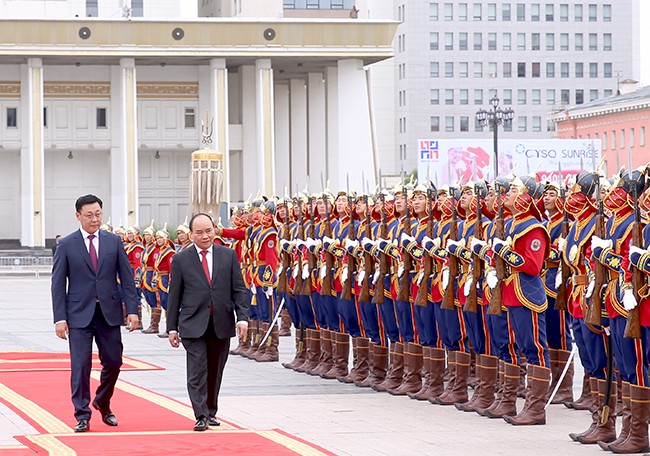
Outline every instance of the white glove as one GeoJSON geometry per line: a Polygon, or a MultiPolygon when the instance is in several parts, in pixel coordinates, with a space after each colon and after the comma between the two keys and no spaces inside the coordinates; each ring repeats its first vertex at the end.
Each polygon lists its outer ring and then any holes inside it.
{"type": "Polygon", "coordinates": [[[592,251],[599,247],[603,249],[610,248],[612,248],[612,242],[613,241],[609,240],[602,239],[594,235],[592,238],[591,243],[591,247],[592,251]]]}
{"type": "Polygon", "coordinates": [[[305,241],[300,239],[296,239],[295,243],[296,247],[301,249],[302,248],[306,246],[306,242],[305,241]]]}
{"type": "Polygon", "coordinates": [[[279,276],[281,275],[284,269],[283,265],[281,264],[280,263],[277,273],[278,277],[279,276]]]}
{"type": "Polygon", "coordinates": [[[341,282],[343,283],[347,281],[349,272],[347,271],[349,271],[347,266],[344,266],[341,272],[341,282]]]}
{"type": "Polygon", "coordinates": [[[344,246],[347,252],[349,253],[353,253],[353,252],[359,245],[359,241],[355,240],[351,240],[347,236],[344,241],[344,246]]]}
{"type": "Polygon", "coordinates": [[[424,277],[424,272],[422,271],[418,274],[417,280],[417,284],[419,287],[424,277]]]}
{"type": "Polygon", "coordinates": [[[378,238],[376,241],[377,244],[381,250],[384,250],[385,248],[389,243],[389,241],[385,239],[381,238],[378,238]]]}
{"type": "Polygon", "coordinates": [[[557,239],[558,251],[563,252],[566,244],[566,240],[564,238],[560,237],[557,239]]]}
{"type": "Polygon", "coordinates": [[[497,285],[498,283],[498,279],[495,270],[492,270],[487,273],[486,278],[486,282],[490,288],[490,289],[494,289],[497,285]]]}
{"type": "Polygon", "coordinates": [[[562,266],[561,264],[558,268],[555,281],[555,288],[558,289],[562,284],[562,266]]]}
{"type": "Polygon", "coordinates": [[[404,273],[405,269],[403,265],[399,264],[401,265],[398,268],[398,277],[401,278],[404,273]]]}
{"type": "Polygon", "coordinates": [[[447,241],[447,250],[450,250],[451,247],[454,246],[457,248],[464,248],[465,246],[465,239],[463,238],[457,241],[456,241],[449,239],[447,241]]]}
{"type": "Polygon", "coordinates": [[[623,292],[622,302],[625,309],[625,310],[630,311],[637,307],[638,304],[633,292],[631,289],[628,289],[623,292]]]}
{"type": "Polygon", "coordinates": [[[257,293],[257,289],[255,285],[256,284],[252,284],[250,289],[251,293],[255,295],[257,293]]]}
{"type": "Polygon", "coordinates": [[[441,244],[442,244],[441,239],[440,237],[437,237],[433,239],[433,243],[436,248],[440,248],[441,244]]]}
{"type": "Polygon", "coordinates": [[[473,250],[474,250],[476,246],[480,246],[482,248],[487,245],[487,242],[473,237],[472,238],[470,241],[470,249],[473,250]]]}
{"type": "Polygon", "coordinates": [[[365,237],[361,240],[361,244],[364,250],[369,251],[373,247],[374,243],[372,240],[366,237],[365,237]]]}
{"type": "Polygon", "coordinates": [[[636,254],[643,255],[648,253],[648,251],[644,249],[635,246],[631,246],[630,245],[628,258],[631,260],[632,255],[636,253],[636,254]]]}
{"type": "Polygon", "coordinates": [[[433,240],[429,237],[425,235],[422,239],[422,245],[424,246],[428,246],[429,244],[433,244],[433,240]]]}
{"type": "Polygon", "coordinates": [[[324,246],[327,248],[332,244],[335,244],[337,240],[329,237],[328,236],[324,236],[322,241],[324,246]]]}
{"type": "Polygon", "coordinates": [[[501,246],[505,247],[509,245],[508,242],[505,241],[495,237],[492,241],[493,249],[494,247],[495,251],[498,245],[503,245],[501,246]]]}
{"type": "Polygon", "coordinates": [[[309,265],[306,263],[305,263],[302,268],[302,279],[305,280],[309,279],[310,275],[309,265]]]}
{"type": "Polygon", "coordinates": [[[270,299],[274,292],[274,289],[271,287],[264,287],[263,290],[266,297],[270,299]]]}
{"type": "Polygon", "coordinates": [[[320,269],[320,274],[319,274],[321,279],[325,279],[325,278],[327,275],[327,265],[325,264],[323,264],[320,269]]]}
{"type": "Polygon", "coordinates": [[[592,295],[594,291],[595,285],[595,280],[591,279],[589,283],[585,295],[586,299],[589,299],[592,295]]]}
{"type": "Polygon", "coordinates": [[[291,242],[289,240],[283,239],[280,241],[280,245],[283,251],[290,251],[291,242]]]}
{"type": "Polygon", "coordinates": [[[380,271],[377,269],[373,275],[372,284],[375,285],[379,279],[380,275],[380,271]]]}
{"type": "Polygon", "coordinates": [[[293,269],[292,274],[292,275],[294,279],[297,278],[299,271],[299,267],[298,269],[297,267],[293,269]]]}
{"type": "Polygon", "coordinates": [[[448,269],[444,269],[443,271],[442,269],[442,276],[441,278],[442,282],[442,286],[445,290],[446,289],[449,283],[449,271],[448,269]]]}
{"type": "Polygon", "coordinates": [[[471,274],[466,281],[464,285],[464,289],[463,290],[464,296],[469,296],[473,282],[473,278],[471,274]]]}
{"type": "Polygon", "coordinates": [[[402,233],[400,237],[400,243],[403,245],[408,244],[416,239],[414,237],[409,235],[406,233],[402,233]]]}
{"type": "Polygon", "coordinates": [[[365,270],[362,270],[357,273],[357,284],[361,287],[365,278],[365,270]]]}

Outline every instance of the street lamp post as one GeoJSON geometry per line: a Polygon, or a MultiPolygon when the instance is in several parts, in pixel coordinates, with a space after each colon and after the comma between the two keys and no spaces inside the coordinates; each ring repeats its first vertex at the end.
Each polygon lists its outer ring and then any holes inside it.
{"type": "Polygon", "coordinates": [[[494,165],[494,178],[498,177],[499,171],[498,148],[498,125],[508,125],[512,120],[514,116],[514,112],[511,108],[503,109],[499,107],[499,99],[495,96],[490,101],[491,108],[489,111],[482,109],[476,112],[476,120],[482,125],[492,127],[493,133],[494,165]]]}

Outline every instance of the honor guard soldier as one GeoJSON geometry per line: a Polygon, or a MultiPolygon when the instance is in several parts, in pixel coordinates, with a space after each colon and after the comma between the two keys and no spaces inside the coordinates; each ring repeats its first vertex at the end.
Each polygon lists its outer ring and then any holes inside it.
{"type": "Polygon", "coordinates": [[[189,227],[187,223],[187,217],[185,222],[181,224],[177,227],[176,252],[179,253],[184,250],[194,245],[190,238],[190,231],[189,227]]]}
{"type": "MultiPolygon", "coordinates": [[[[139,299],[142,299],[142,282],[144,269],[143,254],[145,247],[140,238],[137,228],[131,226],[126,231],[126,235],[127,243],[125,248],[134,276],[134,280],[139,299]]],[[[142,329],[142,308],[140,304],[138,307],[138,326],[136,329],[142,329]]]]}
{"type": "Polygon", "coordinates": [[[171,240],[165,224],[164,228],[155,232],[155,238],[158,249],[158,251],[154,267],[154,279],[156,282],[158,309],[155,313],[152,308],[152,325],[151,332],[159,333],[158,329],[162,311],[166,314],[167,308],[167,301],[169,290],[169,283],[172,259],[176,251],[171,240]]]}
{"type": "Polygon", "coordinates": [[[155,231],[152,220],[151,225],[143,230],[143,234],[145,249],[143,255],[144,272],[142,286],[144,292],[145,300],[149,307],[151,315],[150,323],[148,328],[141,332],[148,334],[158,334],[158,326],[160,321],[161,311],[158,305],[157,288],[157,280],[155,277],[155,265],[159,251],[155,236],[155,231]]]}

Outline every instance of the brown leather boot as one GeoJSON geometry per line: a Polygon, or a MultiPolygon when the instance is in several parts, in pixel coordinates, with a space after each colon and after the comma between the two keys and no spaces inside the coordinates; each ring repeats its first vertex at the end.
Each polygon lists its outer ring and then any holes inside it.
{"type": "Polygon", "coordinates": [[[487,409],[483,415],[492,418],[502,418],[505,416],[516,416],[516,407],[517,391],[520,379],[520,367],[517,365],[509,363],[504,363],[504,371],[502,392],[502,396],[500,401],[487,409]]]}
{"type": "Polygon", "coordinates": [[[478,360],[478,355],[472,350],[470,350],[470,367],[468,375],[468,387],[473,389],[477,386],[478,378],[478,368],[477,364],[478,360]]]}
{"type": "Polygon", "coordinates": [[[319,366],[320,352],[320,331],[317,329],[306,329],[306,341],[307,345],[306,356],[306,361],[301,365],[294,368],[297,372],[306,373],[315,369],[319,366]]]}
{"type": "Polygon", "coordinates": [[[371,342],[371,350],[369,374],[364,380],[355,383],[356,386],[361,387],[371,387],[374,385],[379,385],[386,377],[388,365],[388,347],[375,344],[371,342]]]}
{"type": "Polygon", "coordinates": [[[526,375],[528,371],[527,366],[527,360],[525,356],[519,354],[519,359],[520,375],[518,387],[517,392],[517,397],[525,399],[527,394],[528,390],[526,383],[526,375]]]}
{"type": "Polygon", "coordinates": [[[264,322],[260,322],[260,326],[257,335],[258,342],[257,345],[256,350],[249,352],[250,353],[247,357],[254,360],[264,355],[268,346],[268,339],[265,344],[261,344],[261,342],[268,330],[269,324],[264,322]]]}
{"type": "Polygon", "coordinates": [[[506,364],[501,360],[497,360],[496,366],[495,373],[489,372],[490,375],[495,375],[495,390],[493,393],[492,403],[486,407],[476,407],[476,412],[483,417],[487,409],[493,409],[498,406],[502,399],[503,393],[503,388],[505,375],[504,371],[505,369],[504,365],[506,364]]]}
{"type": "Polygon", "coordinates": [[[235,355],[242,355],[243,352],[247,351],[250,347],[251,340],[253,336],[253,329],[249,323],[246,336],[245,336],[244,340],[239,339],[237,347],[229,352],[230,354],[235,355]]]}
{"type": "Polygon", "coordinates": [[[326,329],[320,329],[320,352],[319,365],[314,369],[307,372],[308,374],[318,376],[327,372],[332,368],[333,364],[333,332],[326,329]]]}
{"type": "Polygon", "coordinates": [[[410,342],[405,345],[404,362],[404,372],[401,385],[396,388],[387,390],[391,395],[400,396],[406,395],[409,393],[416,393],[422,389],[422,378],[421,374],[423,365],[422,345],[410,342]]]}
{"type": "MultiPolygon", "coordinates": [[[[615,413],[615,416],[622,416],[624,407],[621,394],[620,393],[617,397],[617,401],[615,413]]],[[[617,380],[617,387],[618,387],[617,391],[621,392],[622,388],[622,378],[619,371],[617,369],[615,372],[617,380]]]]}
{"type": "Polygon", "coordinates": [[[159,307],[151,308],[151,317],[150,324],[148,328],[143,330],[142,333],[149,334],[158,334],[159,330],[159,325],[161,317],[162,309],[159,307]]]}
{"type": "Polygon", "coordinates": [[[489,408],[495,400],[495,391],[497,386],[498,366],[498,358],[494,356],[481,355],[481,381],[480,394],[476,400],[473,407],[474,411],[476,411],[489,408]]]}
{"type": "Polygon", "coordinates": [[[613,442],[616,438],[615,423],[616,417],[614,413],[617,401],[617,385],[614,381],[612,384],[612,393],[609,403],[610,409],[607,415],[605,423],[602,423],[605,400],[606,380],[597,380],[598,396],[598,403],[601,404],[597,413],[597,425],[593,432],[586,435],[577,436],[577,441],[584,444],[595,444],[599,441],[608,442],[613,442]]]}
{"type": "Polygon", "coordinates": [[[468,399],[468,395],[467,384],[471,359],[471,354],[459,351],[456,351],[454,355],[454,376],[455,376],[452,388],[447,396],[443,395],[435,399],[435,403],[442,405],[453,405],[457,403],[465,403],[468,399]]]}
{"type": "Polygon", "coordinates": [[[577,410],[589,410],[595,406],[593,397],[591,393],[592,390],[590,384],[590,377],[585,373],[583,377],[582,389],[580,397],[576,400],[572,402],[565,402],[564,405],[569,408],[577,410]]]}
{"type": "Polygon", "coordinates": [[[142,318],[142,308],[139,304],[138,306],[137,311],[138,319],[138,321],[137,325],[135,329],[137,330],[141,330],[143,329],[142,318]]]}
{"type": "Polygon", "coordinates": [[[260,323],[257,319],[249,322],[250,340],[249,346],[247,350],[241,352],[240,355],[249,359],[258,351],[260,341],[263,336],[260,335],[261,331],[260,323]]]}
{"type": "Polygon", "coordinates": [[[450,395],[455,383],[456,373],[455,357],[457,352],[455,351],[447,351],[447,357],[445,377],[447,383],[442,393],[438,396],[433,398],[429,398],[428,401],[434,404],[438,404],[438,400],[443,400],[450,395]]]}
{"type": "MultiPolygon", "coordinates": [[[[279,346],[279,330],[278,326],[274,324],[272,328],[271,332],[264,345],[265,349],[263,353],[255,357],[255,361],[260,362],[277,362],[279,359],[278,344],[279,346]]],[[[268,322],[266,325],[267,331],[268,331],[269,326],[268,322]]]]}
{"type": "Polygon", "coordinates": [[[285,307],[281,314],[281,319],[280,324],[279,335],[280,337],[291,336],[291,326],[292,322],[288,311],[285,307]]]}
{"type": "Polygon", "coordinates": [[[383,392],[389,389],[397,388],[401,383],[404,370],[404,345],[400,342],[391,342],[390,367],[385,379],[380,384],[371,386],[376,391],[383,392]]]}
{"type": "Polygon", "coordinates": [[[368,338],[360,337],[352,338],[353,346],[353,367],[347,376],[337,378],[340,382],[347,383],[355,383],[358,381],[362,381],[367,378],[370,372],[370,341],[368,338]]]}
{"type": "Polygon", "coordinates": [[[546,422],[545,405],[549,387],[551,375],[551,371],[549,368],[536,365],[529,364],[527,369],[529,390],[526,395],[526,402],[522,411],[517,416],[504,416],[504,420],[509,423],[516,426],[525,425],[544,425],[546,422]]]}
{"type": "Polygon", "coordinates": [[[423,372],[425,373],[421,390],[415,393],[407,394],[412,399],[423,401],[440,396],[444,390],[444,385],[443,381],[445,362],[445,353],[444,349],[429,347],[423,347],[423,372]]]}
{"type": "Polygon", "coordinates": [[[335,343],[333,352],[334,356],[334,362],[330,370],[320,375],[322,378],[329,379],[334,379],[348,375],[348,369],[350,346],[350,338],[348,334],[340,332],[332,332],[334,335],[335,343]]]}
{"type": "Polygon", "coordinates": [[[610,445],[614,445],[616,446],[620,445],[627,440],[630,432],[631,418],[631,407],[630,386],[630,382],[622,382],[621,387],[619,391],[619,395],[622,399],[624,406],[622,414],[622,426],[621,431],[617,439],[612,442],[607,442],[599,441],[598,444],[603,450],[610,451],[610,445]]]}
{"type": "Polygon", "coordinates": [[[591,412],[591,416],[592,420],[589,428],[585,431],[581,433],[570,433],[569,436],[572,440],[577,442],[579,437],[588,435],[594,432],[597,427],[599,423],[599,411],[603,405],[599,402],[598,385],[598,379],[589,377],[589,381],[591,390],[590,394],[593,396],[592,402],[594,406],[591,412]]]}
{"type": "Polygon", "coordinates": [[[650,419],[650,388],[634,385],[630,385],[630,399],[631,419],[628,438],[623,442],[618,444],[613,442],[608,448],[614,453],[638,453],[650,451],[648,432],[648,422],[650,419]]]}
{"type": "MultiPolygon", "coordinates": [[[[559,404],[573,401],[573,388],[574,366],[573,359],[571,362],[556,394],[551,404],[559,404]]],[[[569,359],[571,352],[564,350],[557,350],[557,359],[555,377],[556,381],[558,380],[565,368],[569,359]]],[[[555,387],[554,384],[550,390],[552,392],[555,387]]]]}
{"type": "Polygon", "coordinates": [[[296,351],[294,358],[291,362],[286,363],[282,363],[282,366],[288,369],[294,369],[304,363],[306,360],[307,347],[305,341],[300,341],[300,331],[296,331],[295,341],[296,351]]]}
{"type": "Polygon", "coordinates": [[[478,399],[480,397],[482,385],[482,362],[481,355],[477,354],[476,353],[475,358],[474,367],[476,378],[473,391],[472,396],[467,402],[463,403],[458,403],[454,404],[457,409],[463,411],[467,411],[467,412],[475,410],[475,403],[478,399]]]}

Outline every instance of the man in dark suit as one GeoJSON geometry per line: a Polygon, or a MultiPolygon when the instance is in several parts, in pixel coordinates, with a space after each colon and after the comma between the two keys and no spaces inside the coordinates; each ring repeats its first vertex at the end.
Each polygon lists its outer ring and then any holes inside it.
{"type": "Polygon", "coordinates": [[[223,372],[228,356],[231,337],[237,335],[242,339],[247,332],[249,312],[248,292],[244,284],[239,262],[234,250],[214,244],[215,233],[213,221],[208,214],[199,213],[193,217],[189,224],[191,238],[195,245],[175,255],[172,265],[168,302],[167,323],[170,344],[175,348],[179,346],[180,334],[186,354],[188,392],[196,418],[195,431],[205,431],[210,426],[216,426],[220,424],[216,417],[218,406],[218,398],[223,372]]]}
{"type": "Polygon", "coordinates": [[[76,199],[76,219],[80,222],[80,229],[63,238],[59,243],[54,256],[51,284],[52,301],[56,335],[63,340],[69,339],[71,363],[71,378],[72,400],[77,421],[74,432],[85,432],[90,429],[89,422],[91,416],[90,401],[90,374],[92,363],[92,351],[93,337],[97,345],[102,366],[101,378],[92,406],[101,412],[103,422],[110,426],[117,426],[117,421],[110,408],[110,402],[122,363],[123,348],[120,327],[123,321],[122,301],[118,289],[118,275],[121,281],[128,317],[129,330],[133,331],[137,326],[137,312],[138,300],[131,267],[119,236],[99,229],[102,223],[102,201],[94,195],[86,195],[76,199]]]}

